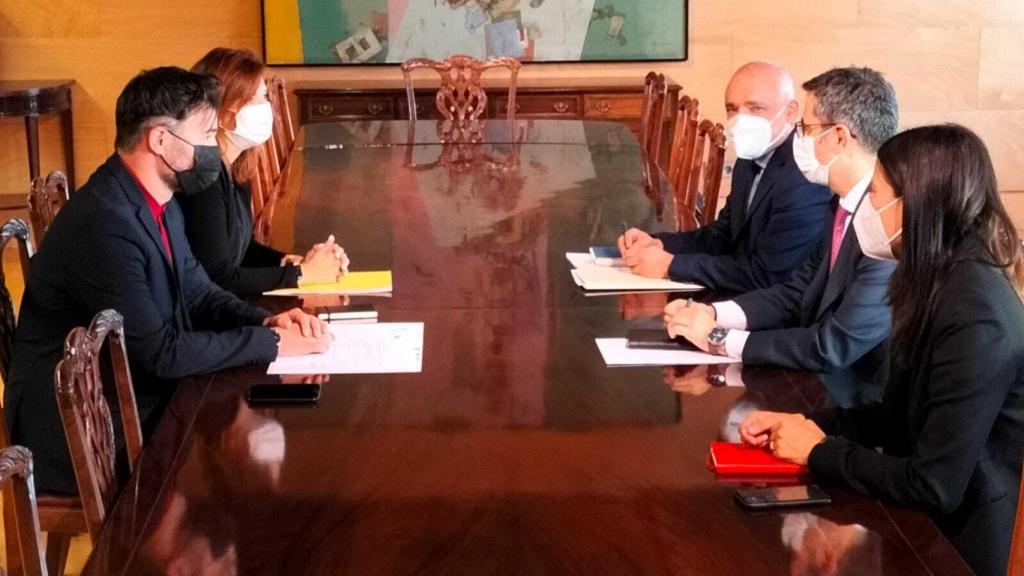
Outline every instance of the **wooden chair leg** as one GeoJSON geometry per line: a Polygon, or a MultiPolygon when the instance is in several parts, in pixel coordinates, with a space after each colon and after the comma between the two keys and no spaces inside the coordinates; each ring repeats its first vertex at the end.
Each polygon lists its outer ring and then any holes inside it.
{"type": "Polygon", "coordinates": [[[5,535],[5,543],[7,574],[10,576],[21,576],[24,574],[20,546],[17,536],[18,530],[13,508],[9,503],[13,496],[6,488],[3,492],[3,523],[5,535]]]}
{"type": "Polygon", "coordinates": [[[46,551],[46,562],[48,574],[52,576],[61,576],[65,573],[65,569],[72,536],[72,534],[47,532],[46,551]]]}

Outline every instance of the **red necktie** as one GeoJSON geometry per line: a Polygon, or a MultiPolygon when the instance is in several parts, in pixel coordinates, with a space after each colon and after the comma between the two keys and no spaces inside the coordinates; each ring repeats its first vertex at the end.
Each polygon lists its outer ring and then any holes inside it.
{"type": "Polygon", "coordinates": [[[840,205],[837,209],[835,216],[833,225],[832,242],[830,260],[830,270],[834,267],[846,230],[846,224],[851,214],[840,205]]]}

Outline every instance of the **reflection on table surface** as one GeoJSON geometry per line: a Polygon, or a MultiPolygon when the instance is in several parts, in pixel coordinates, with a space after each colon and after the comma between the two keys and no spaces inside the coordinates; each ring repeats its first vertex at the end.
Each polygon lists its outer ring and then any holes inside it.
{"type": "MultiPolygon", "coordinates": [[[[810,518],[779,514],[751,515],[732,504],[733,484],[717,481],[704,464],[710,441],[731,438],[743,411],[755,407],[796,412],[829,406],[833,401],[816,375],[757,367],[737,368],[743,386],[697,385],[693,371],[708,376],[708,367],[606,368],[593,340],[655,323],[665,295],[586,296],[572,283],[564,253],[614,241],[625,223],[649,229],[671,229],[669,191],[644,191],[639,148],[527,143],[482,143],[465,150],[442,144],[299,149],[290,158],[282,201],[275,207],[272,241],[280,249],[306,246],[334,232],[352,259],[352,270],[392,269],[396,288],[390,298],[351,297],[351,303],[373,302],[382,320],[425,323],[423,373],[329,377],[317,405],[255,410],[242,399],[251,384],[278,381],[258,365],[182,382],[95,549],[86,573],[329,574],[355,573],[726,574],[832,573],[881,566],[885,573],[922,574],[940,564],[946,572],[960,572],[961,562],[927,517],[831,487],[832,506],[810,518]]],[[[298,300],[263,298],[260,305],[287,308],[298,300]]]]}
{"type": "Polygon", "coordinates": [[[297,133],[295,146],[299,149],[391,146],[433,144],[455,141],[465,141],[466,134],[473,134],[475,143],[490,144],[526,143],[533,144],[579,145],[609,148],[615,150],[640,147],[626,124],[620,122],[526,119],[509,122],[503,119],[481,120],[470,128],[439,120],[419,120],[415,122],[404,120],[376,120],[312,123],[303,125],[297,133]]]}

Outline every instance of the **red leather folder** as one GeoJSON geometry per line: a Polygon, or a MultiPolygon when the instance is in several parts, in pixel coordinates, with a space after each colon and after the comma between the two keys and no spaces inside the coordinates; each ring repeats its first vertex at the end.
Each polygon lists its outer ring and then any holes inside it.
{"type": "Polygon", "coordinates": [[[728,476],[796,476],[808,474],[808,467],[777,458],[765,448],[755,447],[740,443],[712,442],[708,462],[712,471],[719,475],[728,476]]]}

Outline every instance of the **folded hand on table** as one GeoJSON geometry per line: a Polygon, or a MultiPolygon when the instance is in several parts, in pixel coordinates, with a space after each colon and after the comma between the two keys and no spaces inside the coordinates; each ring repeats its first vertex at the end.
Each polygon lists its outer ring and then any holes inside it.
{"type": "Polygon", "coordinates": [[[307,314],[297,307],[280,314],[267,318],[265,324],[275,330],[281,338],[278,350],[278,356],[295,356],[316,353],[324,353],[330,346],[332,337],[325,322],[314,316],[307,314]]]}
{"type": "Polygon", "coordinates": [[[633,228],[626,231],[618,240],[618,246],[626,264],[634,274],[646,277],[663,279],[668,277],[668,272],[673,256],[664,250],[663,243],[644,232],[633,228]]]}
{"type": "Polygon", "coordinates": [[[678,299],[671,302],[664,308],[663,321],[670,337],[682,336],[705,352],[709,350],[708,335],[716,325],[716,313],[712,306],[693,302],[689,300],[678,299]]]}
{"type": "Polygon", "coordinates": [[[301,266],[302,284],[329,283],[337,281],[338,276],[347,274],[348,266],[350,262],[343,248],[335,243],[334,236],[330,235],[326,242],[314,245],[302,260],[301,266]]]}
{"type": "Polygon", "coordinates": [[[811,451],[816,445],[824,441],[826,436],[816,423],[801,414],[760,411],[750,413],[739,426],[741,439],[746,443],[755,446],[767,446],[775,456],[802,465],[806,465],[811,451]]]}

